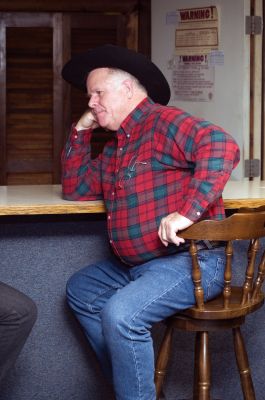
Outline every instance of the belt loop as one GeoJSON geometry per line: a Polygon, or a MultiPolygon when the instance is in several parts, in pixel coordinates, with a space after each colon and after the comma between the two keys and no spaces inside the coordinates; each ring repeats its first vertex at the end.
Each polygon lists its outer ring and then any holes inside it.
{"type": "Polygon", "coordinates": [[[203,240],[203,241],[205,245],[209,250],[213,248],[213,247],[210,241],[208,240],[203,240]]]}

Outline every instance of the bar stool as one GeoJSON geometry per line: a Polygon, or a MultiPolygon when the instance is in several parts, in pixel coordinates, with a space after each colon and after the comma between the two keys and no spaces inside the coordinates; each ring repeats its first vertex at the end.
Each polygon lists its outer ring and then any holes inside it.
{"type": "Polygon", "coordinates": [[[195,332],[194,372],[193,391],[193,400],[211,400],[211,377],[209,343],[209,332],[217,332],[226,329],[231,329],[233,333],[233,341],[238,370],[240,375],[242,392],[245,400],[255,400],[255,393],[250,370],[247,353],[240,327],[245,321],[247,315],[259,309],[264,304],[264,294],[261,290],[265,274],[265,250],[257,267],[257,254],[261,237],[265,237],[265,211],[263,207],[256,212],[252,210],[242,210],[221,221],[207,220],[197,223],[182,231],[179,236],[191,241],[189,250],[192,260],[192,276],[194,287],[196,303],[193,307],[178,313],[168,318],[165,322],[167,328],[158,353],[155,371],[155,381],[158,400],[160,396],[169,358],[172,348],[172,336],[174,329],[178,329],[195,332]],[[197,255],[198,251],[196,243],[198,240],[219,241],[225,241],[226,264],[224,275],[224,290],[217,298],[204,303],[204,295],[201,283],[201,274],[197,255]],[[246,266],[242,266],[242,286],[233,286],[231,282],[234,267],[232,262],[233,246],[236,240],[250,240],[246,257],[246,266]]]}

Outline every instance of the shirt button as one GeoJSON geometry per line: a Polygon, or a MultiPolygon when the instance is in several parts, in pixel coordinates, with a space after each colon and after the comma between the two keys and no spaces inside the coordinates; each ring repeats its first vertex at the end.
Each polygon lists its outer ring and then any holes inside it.
{"type": "Polygon", "coordinates": [[[130,134],[125,135],[128,137],[126,138],[130,138],[130,134]]]}
{"type": "Polygon", "coordinates": [[[120,147],[119,150],[122,151],[123,151],[123,147],[120,147]]]}
{"type": "Polygon", "coordinates": [[[202,213],[198,211],[197,210],[196,215],[200,216],[201,214],[202,213]]]}
{"type": "Polygon", "coordinates": [[[116,195],[115,194],[115,192],[112,192],[112,196],[116,195]]]}
{"type": "Polygon", "coordinates": [[[111,240],[109,242],[111,245],[113,241],[111,240]]]}
{"type": "Polygon", "coordinates": [[[109,214],[108,217],[109,221],[111,218],[111,216],[109,214]]]}
{"type": "Polygon", "coordinates": [[[78,137],[78,135],[74,135],[74,139],[77,139],[78,137]]]}

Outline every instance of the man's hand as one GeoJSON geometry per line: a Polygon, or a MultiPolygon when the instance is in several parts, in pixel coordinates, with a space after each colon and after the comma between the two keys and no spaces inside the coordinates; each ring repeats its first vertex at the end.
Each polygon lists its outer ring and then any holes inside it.
{"type": "Polygon", "coordinates": [[[176,235],[178,231],[186,228],[193,224],[193,221],[192,221],[176,212],[170,214],[166,217],[162,219],[159,227],[158,234],[159,237],[162,243],[166,246],[170,243],[174,243],[179,247],[180,243],[184,243],[186,241],[184,239],[179,237],[176,235]]]}
{"type": "Polygon", "coordinates": [[[87,129],[94,129],[98,127],[99,125],[96,119],[96,118],[91,110],[92,109],[88,109],[81,117],[77,123],[75,128],[76,128],[77,131],[87,129]]]}

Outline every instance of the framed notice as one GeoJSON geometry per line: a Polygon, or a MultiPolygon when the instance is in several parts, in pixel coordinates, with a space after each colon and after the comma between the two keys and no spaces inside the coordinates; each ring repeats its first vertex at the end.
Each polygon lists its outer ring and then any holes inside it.
{"type": "Polygon", "coordinates": [[[177,10],[177,18],[178,24],[175,33],[175,51],[177,55],[206,54],[213,50],[217,50],[219,45],[218,15],[216,6],[212,6],[208,7],[181,9],[177,10]]]}
{"type": "Polygon", "coordinates": [[[214,94],[214,75],[215,71],[214,67],[209,65],[207,61],[207,55],[202,55],[200,56],[176,56],[173,68],[172,69],[172,91],[173,99],[177,101],[193,101],[208,102],[213,100],[214,94]]]}

